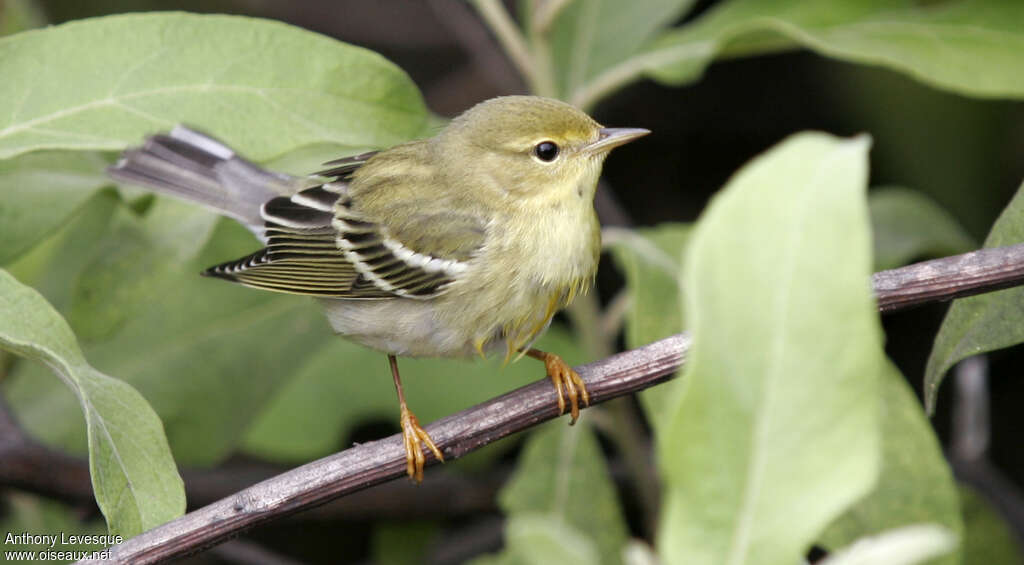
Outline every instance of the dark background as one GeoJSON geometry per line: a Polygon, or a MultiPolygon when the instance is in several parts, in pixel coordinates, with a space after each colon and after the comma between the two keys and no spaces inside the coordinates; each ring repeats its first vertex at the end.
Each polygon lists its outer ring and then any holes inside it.
{"type": "MultiPolygon", "coordinates": [[[[833,61],[803,51],[714,64],[699,83],[675,89],[644,80],[605,100],[592,112],[597,120],[609,126],[645,127],[655,132],[642,142],[619,149],[605,167],[605,179],[624,213],[605,220],[645,226],[667,221],[693,221],[713,194],[740,165],[793,132],[814,128],[845,136],[867,131],[873,137],[871,185],[899,185],[925,192],[953,214],[979,243],[1024,178],[1024,103],[975,100],[933,90],[896,73],[833,61]]],[[[167,2],[156,0],[48,0],[40,3],[50,23],[117,12],[174,9],[242,14],[278,19],[377,51],[404,69],[420,87],[432,112],[450,117],[477,102],[496,95],[525,91],[523,84],[469,6],[461,0],[407,1],[260,0],[167,2]]],[[[989,458],[995,471],[966,464],[957,466],[958,474],[979,486],[1009,516],[1020,539],[1024,523],[1018,504],[1024,481],[1024,452],[1017,432],[1024,421],[1016,405],[1024,395],[1021,374],[1024,348],[1016,347],[990,355],[992,442],[989,458]]],[[[303,559],[334,561],[328,556],[368,559],[368,525],[356,516],[323,522],[314,515],[266,527],[249,534],[263,544],[303,559]]],[[[884,317],[888,353],[919,392],[929,350],[947,305],[934,305],[884,317]]],[[[434,552],[437,561],[457,560],[474,551],[494,550],[500,542],[500,523],[494,510],[448,520],[445,531],[456,532],[443,545],[463,544],[455,556],[434,552]]],[[[941,393],[934,423],[945,446],[949,442],[952,387],[950,378],[941,393]]],[[[604,261],[600,281],[602,296],[610,296],[621,282],[609,261],[604,261]]],[[[240,559],[228,553],[208,553],[203,560],[240,559]]],[[[698,12],[714,2],[703,1],[698,12]]]]}

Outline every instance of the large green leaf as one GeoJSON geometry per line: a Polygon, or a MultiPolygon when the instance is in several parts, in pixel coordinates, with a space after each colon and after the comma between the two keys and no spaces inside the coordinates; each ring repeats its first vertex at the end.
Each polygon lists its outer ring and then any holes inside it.
{"type": "MultiPolygon", "coordinates": [[[[963,523],[959,506],[957,489],[939,443],[913,392],[895,367],[890,363],[882,379],[882,407],[881,420],[883,455],[881,474],[873,491],[832,524],[819,539],[819,544],[831,550],[837,550],[863,537],[882,533],[890,529],[922,523],[939,524],[956,539],[963,539],[963,523]]],[[[961,562],[961,555],[958,547],[941,558],[930,562],[934,565],[955,565],[961,562]]]]}
{"type": "MultiPolygon", "coordinates": [[[[630,306],[625,321],[625,340],[627,348],[635,348],[683,331],[683,318],[681,278],[681,263],[684,249],[691,232],[690,225],[666,223],[655,227],[634,229],[606,228],[603,232],[603,239],[626,278],[630,301],[630,306]]],[[[664,422],[663,416],[669,412],[667,404],[676,393],[675,389],[683,386],[683,381],[678,379],[653,389],[642,391],[639,396],[649,421],[659,429],[664,422]]]]}
{"type": "Polygon", "coordinates": [[[808,2],[800,0],[733,0],[722,3],[691,24],[668,32],[646,51],[608,69],[576,92],[572,100],[581,105],[588,105],[609,92],[645,74],[674,85],[695,81],[715,57],[759,54],[799,45],[826,56],[857,63],[883,66],[908,74],[927,84],[969,96],[1018,98],[1024,96],[1024,62],[1018,55],[1024,48],[1024,32],[1018,23],[1024,20],[1024,4],[1010,0],[967,0],[925,4],[908,0],[845,0],[834,2],[808,2]]]}
{"type": "Polygon", "coordinates": [[[744,167],[714,199],[695,229],[684,265],[685,313],[694,342],[685,373],[686,387],[672,400],[668,432],[658,435],[657,451],[667,491],[659,535],[659,550],[666,563],[795,564],[825,526],[873,486],[880,468],[878,378],[885,369],[881,333],[869,285],[871,266],[866,191],[868,139],[840,140],[824,134],[807,133],[794,136],[744,167]]]}
{"type": "Polygon", "coordinates": [[[0,160],[0,242],[0,264],[6,264],[49,235],[67,220],[68,216],[90,197],[97,188],[109,183],[102,172],[105,162],[98,155],[79,152],[39,152],[8,160],[0,160]]]}
{"type": "Polygon", "coordinates": [[[85,415],[89,454],[90,473],[97,502],[107,521],[111,533],[131,536],[178,516],[185,508],[184,490],[159,419],[140,394],[130,386],[96,370],[87,363],[71,330],[57,312],[35,291],[21,284],[4,270],[0,270],[0,347],[46,365],[74,392],[85,415]]]}
{"type": "MultiPolygon", "coordinates": [[[[1024,341],[1024,287],[1016,287],[1008,289],[955,300],[947,312],[937,335],[926,367],[924,393],[927,408],[930,414],[934,409],[939,387],[947,371],[959,361],[967,357],[1015,345],[1024,341]]],[[[985,247],[998,247],[1024,242],[1024,184],[995,222],[985,242],[985,247]]]]}
{"type": "Polygon", "coordinates": [[[505,553],[512,562],[533,563],[557,563],[556,556],[581,563],[619,564],[628,538],[625,522],[615,490],[593,431],[587,425],[567,426],[562,422],[553,422],[531,434],[517,465],[516,472],[499,494],[499,504],[509,518],[505,553]],[[517,527],[521,528],[522,540],[514,532],[517,527]],[[559,552],[552,549],[551,545],[563,547],[559,552]]]}
{"type": "Polygon", "coordinates": [[[976,244],[959,223],[946,211],[922,193],[906,189],[893,187],[874,188],[869,195],[869,206],[872,224],[875,270],[890,269],[904,265],[913,260],[960,254],[976,248],[976,244]]]}
{"type": "Polygon", "coordinates": [[[143,136],[186,121],[217,135],[251,159],[263,160],[309,143],[331,142],[352,147],[393,145],[424,133],[428,116],[419,93],[406,74],[376,53],[278,22],[231,16],[207,16],[179,13],[150,13],[96,18],[20,33],[0,40],[0,107],[9,109],[0,118],[0,159],[39,149],[120,149],[139,142],[143,136]]]}

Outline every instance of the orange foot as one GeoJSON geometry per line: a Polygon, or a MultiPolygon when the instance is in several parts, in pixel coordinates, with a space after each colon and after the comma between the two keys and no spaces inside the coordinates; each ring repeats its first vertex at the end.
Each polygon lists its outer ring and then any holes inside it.
{"type": "Polygon", "coordinates": [[[400,424],[402,429],[407,465],[407,473],[412,480],[417,483],[422,483],[425,460],[424,447],[429,449],[439,461],[444,462],[443,456],[428,434],[420,425],[414,414],[404,406],[401,406],[400,424]]]}
{"type": "Polygon", "coordinates": [[[526,354],[544,362],[547,374],[551,379],[556,389],[560,414],[564,414],[566,410],[566,404],[565,395],[568,394],[571,416],[570,425],[574,424],[579,416],[580,407],[579,403],[581,399],[584,406],[589,406],[589,394],[582,378],[561,357],[556,354],[544,352],[536,349],[529,349],[526,354]]]}

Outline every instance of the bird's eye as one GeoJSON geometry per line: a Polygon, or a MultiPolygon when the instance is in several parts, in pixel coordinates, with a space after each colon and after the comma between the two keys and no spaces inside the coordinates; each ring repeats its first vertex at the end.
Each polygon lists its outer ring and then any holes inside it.
{"type": "Polygon", "coordinates": [[[533,152],[536,157],[542,161],[547,162],[553,161],[558,157],[559,151],[558,145],[550,141],[543,141],[536,145],[533,152]]]}

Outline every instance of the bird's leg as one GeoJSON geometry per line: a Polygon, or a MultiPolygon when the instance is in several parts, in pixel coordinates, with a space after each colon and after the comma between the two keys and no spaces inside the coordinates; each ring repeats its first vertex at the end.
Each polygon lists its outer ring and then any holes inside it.
{"type": "Polygon", "coordinates": [[[564,414],[566,409],[564,394],[568,394],[571,416],[571,424],[575,423],[579,416],[579,403],[581,399],[584,406],[589,406],[589,394],[582,379],[560,356],[533,348],[524,351],[526,355],[539,360],[545,364],[546,371],[555,386],[558,399],[559,414],[564,414]]]}
{"type": "Polygon", "coordinates": [[[416,417],[408,407],[405,401],[397,364],[397,358],[393,355],[388,355],[389,361],[400,406],[400,420],[406,456],[407,472],[410,478],[417,483],[422,482],[425,459],[423,447],[429,448],[440,462],[445,462],[442,454],[427,433],[420,425],[416,417]]]}

